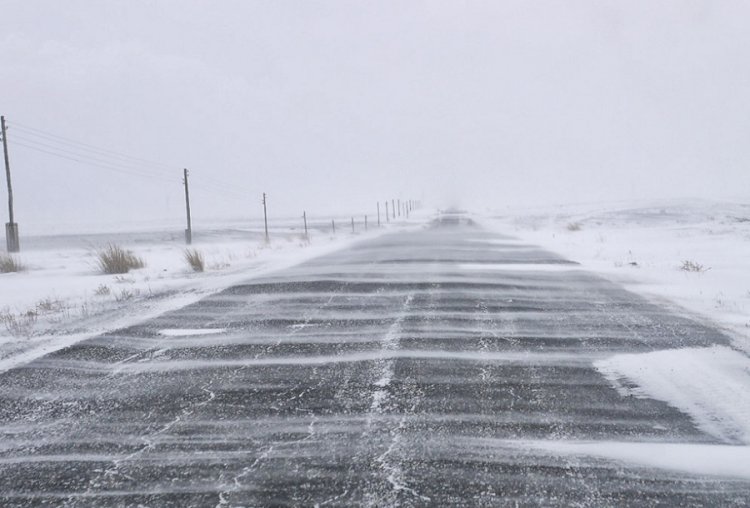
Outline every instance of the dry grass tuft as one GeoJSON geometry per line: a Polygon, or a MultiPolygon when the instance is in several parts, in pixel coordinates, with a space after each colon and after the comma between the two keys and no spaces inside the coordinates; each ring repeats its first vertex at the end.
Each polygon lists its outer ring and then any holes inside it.
{"type": "Polygon", "coordinates": [[[128,250],[126,250],[119,246],[114,244],[109,244],[106,248],[97,252],[98,263],[102,272],[106,274],[122,274],[127,273],[132,269],[144,268],[145,264],[143,260],[128,250]]]}
{"type": "Polygon", "coordinates": [[[6,329],[13,337],[22,338],[29,338],[33,336],[35,326],[37,322],[38,315],[35,311],[30,310],[22,314],[16,315],[6,310],[7,311],[0,312],[0,322],[2,322],[6,329]]]}
{"type": "Polygon", "coordinates": [[[24,269],[19,260],[13,256],[4,253],[0,253],[0,273],[5,273],[18,272],[24,269]]]}
{"type": "Polygon", "coordinates": [[[192,269],[196,272],[203,272],[205,265],[205,260],[203,254],[199,250],[195,249],[186,249],[184,252],[184,259],[192,269]]]}
{"type": "Polygon", "coordinates": [[[703,265],[694,261],[688,260],[684,260],[680,266],[680,270],[688,272],[701,273],[709,270],[711,268],[707,268],[703,265]]]}

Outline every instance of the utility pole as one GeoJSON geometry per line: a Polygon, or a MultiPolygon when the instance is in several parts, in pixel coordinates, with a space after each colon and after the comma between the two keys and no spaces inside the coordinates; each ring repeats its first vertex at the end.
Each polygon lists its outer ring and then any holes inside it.
{"type": "Polygon", "coordinates": [[[385,210],[386,220],[388,224],[390,222],[390,218],[388,206],[388,202],[386,199],[385,204],[385,210]]]}
{"type": "Polygon", "coordinates": [[[3,145],[4,157],[7,184],[9,215],[9,221],[6,225],[6,245],[8,253],[20,252],[20,247],[18,230],[18,226],[14,220],[13,197],[11,178],[7,140],[7,130],[4,116],[0,117],[2,141],[3,145]]]}
{"type": "Polygon", "coordinates": [[[187,223],[187,228],[185,231],[185,239],[187,245],[191,245],[192,241],[192,234],[191,215],[189,195],[188,171],[185,167],[184,172],[184,178],[183,180],[185,192],[186,207],[187,223]]]}
{"type": "Polygon", "coordinates": [[[401,202],[399,198],[398,203],[398,215],[400,218],[401,214],[401,202]]]}
{"type": "Polygon", "coordinates": [[[335,219],[332,219],[331,223],[332,225],[332,234],[334,234],[334,236],[336,231],[335,224],[335,219]]]}
{"type": "Polygon", "coordinates": [[[267,218],[267,203],[266,194],[264,191],[262,201],[264,213],[264,221],[265,239],[265,243],[269,243],[268,225],[267,218]]]}
{"type": "Polygon", "coordinates": [[[354,223],[354,219],[352,216],[351,221],[352,233],[356,232],[355,231],[354,223]]]}
{"type": "Polygon", "coordinates": [[[392,216],[395,220],[396,216],[395,201],[395,200],[392,199],[391,202],[392,216]]]}
{"type": "Polygon", "coordinates": [[[380,215],[380,205],[378,201],[377,204],[377,226],[379,227],[381,226],[380,215]]]}
{"type": "Polygon", "coordinates": [[[306,217],[306,213],[307,212],[303,211],[304,230],[306,240],[308,237],[308,230],[306,217]]]}
{"type": "Polygon", "coordinates": [[[364,228],[366,232],[368,229],[368,218],[366,214],[364,217],[364,228]]]}

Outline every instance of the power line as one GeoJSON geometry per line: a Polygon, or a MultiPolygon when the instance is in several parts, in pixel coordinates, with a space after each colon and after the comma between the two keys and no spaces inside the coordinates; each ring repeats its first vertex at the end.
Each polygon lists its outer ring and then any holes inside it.
{"type": "Polygon", "coordinates": [[[98,163],[92,162],[79,158],[72,157],[57,153],[20,142],[14,141],[14,146],[19,146],[39,152],[58,157],[64,159],[104,169],[134,176],[138,176],[166,181],[172,181],[175,180],[164,175],[156,175],[138,172],[117,167],[115,167],[105,163],[98,163]]]}
{"type": "Polygon", "coordinates": [[[14,122],[9,125],[27,132],[28,135],[42,137],[60,144],[65,144],[80,145],[80,149],[99,152],[112,155],[142,163],[159,166],[168,169],[174,169],[179,167],[160,162],[133,156],[120,152],[100,147],[55,134],[49,133],[38,129],[14,122]]]}
{"type": "MultiPolygon", "coordinates": [[[[56,157],[94,167],[124,174],[168,182],[174,182],[173,174],[180,167],[133,156],[120,152],[103,148],[21,124],[13,122],[12,126],[20,130],[14,137],[14,144],[25,148],[56,157]],[[144,166],[150,166],[153,172],[148,172],[144,166]],[[96,157],[80,151],[93,153],[96,157]]],[[[225,197],[246,201],[248,197],[236,191],[236,185],[209,178],[205,180],[198,175],[199,190],[203,190],[225,197]]]]}
{"type": "MultiPolygon", "coordinates": [[[[14,140],[14,145],[19,146],[67,160],[84,164],[94,167],[132,176],[143,177],[170,183],[174,183],[175,179],[168,176],[159,174],[157,175],[135,171],[114,166],[104,163],[98,163],[57,153],[20,142],[14,140]]],[[[216,186],[210,183],[201,182],[197,190],[206,191],[227,198],[231,198],[243,202],[247,201],[247,196],[241,194],[236,191],[216,186]]]]}
{"type": "MultiPolygon", "coordinates": [[[[74,156],[80,159],[84,159],[98,163],[103,163],[108,165],[115,166],[130,170],[131,169],[139,170],[145,174],[153,175],[155,173],[149,173],[137,166],[133,166],[127,165],[133,163],[127,163],[115,160],[109,160],[100,158],[70,150],[31,139],[16,134],[14,137],[14,142],[20,139],[22,142],[29,143],[36,147],[43,147],[74,156]]],[[[161,173],[160,171],[159,175],[168,176],[166,173],[161,173]]]]}

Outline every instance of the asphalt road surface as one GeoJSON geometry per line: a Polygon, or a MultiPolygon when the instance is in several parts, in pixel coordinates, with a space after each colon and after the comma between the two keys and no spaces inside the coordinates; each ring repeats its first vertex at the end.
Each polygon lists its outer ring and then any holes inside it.
{"type": "Polygon", "coordinates": [[[612,354],[727,343],[720,333],[669,313],[551,253],[481,229],[461,215],[445,215],[422,228],[386,234],[262,279],[252,280],[154,320],[70,347],[0,375],[0,506],[393,506],[616,505],[745,506],[750,504],[750,482],[654,469],[601,458],[556,454],[527,444],[538,441],[716,443],[685,415],[658,400],[621,396],[591,364],[612,354]]]}

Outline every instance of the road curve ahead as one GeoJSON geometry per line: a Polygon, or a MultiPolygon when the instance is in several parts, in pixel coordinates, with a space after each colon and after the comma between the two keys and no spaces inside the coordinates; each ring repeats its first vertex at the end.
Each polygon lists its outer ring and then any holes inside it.
{"type": "Polygon", "coordinates": [[[444,215],[420,229],[386,234],[262,279],[252,280],[143,324],[89,340],[0,375],[0,506],[479,506],[530,505],[621,506],[678,505],[747,506],[750,502],[750,481],[659,469],[595,454],[567,452],[567,445],[655,447],[662,443],[722,444],[697,428],[687,416],[659,401],[622,395],[592,365],[614,354],[727,343],[717,332],[671,314],[553,254],[482,229],[462,215],[444,215]]]}

